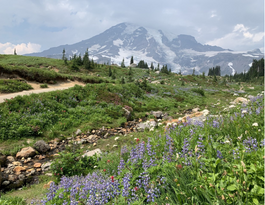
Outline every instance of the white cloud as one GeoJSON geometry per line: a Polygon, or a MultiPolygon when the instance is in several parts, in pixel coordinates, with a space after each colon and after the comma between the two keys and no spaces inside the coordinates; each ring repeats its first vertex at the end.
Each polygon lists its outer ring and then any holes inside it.
{"type": "Polygon", "coordinates": [[[14,53],[14,49],[16,49],[16,53],[19,55],[21,55],[29,53],[39,52],[41,48],[41,45],[37,44],[31,43],[30,42],[26,44],[25,43],[17,44],[16,45],[9,42],[2,44],[1,42],[0,45],[0,53],[3,54],[12,54],[14,53]]]}
{"type": "Polygon", "coordinates": [[[246,48],[247,46],[252,47],[255,45],[258,46],[255,48],[258,48],[261,42],[262,43],[263,42],[264,34],[265,33],[261,32],[254,33],[254,30],[250,31],[250,29],[242,24],[237,24],[234,28],[232,32],[227,34],[220,38],[207,42],[207,44],[211,45],[215,45],[220,46],[224,48],[234,49],[237,50],[246,48]]]}

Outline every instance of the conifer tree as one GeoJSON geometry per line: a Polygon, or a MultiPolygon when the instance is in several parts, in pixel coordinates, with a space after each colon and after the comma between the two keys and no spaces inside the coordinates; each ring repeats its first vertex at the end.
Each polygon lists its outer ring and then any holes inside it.
{"type": "Polygon", "coordinates": [[[110,65],[109,67],[109,77],[113,76],[112,75],[112,71],[110,65]]]}
{"type": "Polygon", "coordinates": [[[152,61],[151,64],[151,66],[150,67],[152,71],[154,70],[154,66],[152,61]]]}
{"type": "Polygon", "coordinates": [[[16,49],[14,49],[14,55],[17,55],[16,49]]]}
{"type": "Polygon", "coordinates": [[[134,62],[133,56],[131,56],[130,64],[133,64],[134,62]]]}
{"type": "Polygon", "coordinates": [[[123,68],[125,68],[124,57],[121,64],[122,69],[123,68]]]}

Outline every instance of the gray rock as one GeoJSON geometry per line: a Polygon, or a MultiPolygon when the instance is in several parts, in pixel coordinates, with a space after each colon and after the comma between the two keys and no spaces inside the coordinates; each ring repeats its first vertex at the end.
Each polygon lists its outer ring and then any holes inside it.
{"type": "Polygon", "coordinates": [[[4,186],[6,186],[10,184],[10,181],[5,181],[1,184],[4,186]]]}
{"type": "Polygon", "coordinates": [[[41,171],[45,171],[49,170],[52,163],[53,162],[49,162],[42,164],[41,168],[43,170],[41,171]]]}
{"type": "Polygon", "coordinates": [[[42,153],[46,153],[50,148],[50,147],[45,141],[41,140],[37,141],[34,145],[34,147],[38,152],[42,153]]]}
{"type": "Polygon", "coordinates": [[[145,121],[147,122],[140,123],[139,122],[136,126],[137,131],[144,131],[146,129],[150,130],[151,128],[154,129],[151,127],[156,127],[157,125],[158,124],[154,121],[145,121]]]}
{"type": "Polygon", "coordinates": [[[97,149],[90,151],[82,155],[82,157],[89,156],[87,157],[92,156],[95,154],[98,154],[99,155],[103,153],[101,151],[98,147],[97,149]]]}
{"type": "Polygon", "coordinates": [[[163,112],[161,111],[151,111],[150,114],[154,116],[158,119],[162,119],[163,116],[163,112]]]}
{"type": "Polygon", "coordinates": [[[77,129],[77,132],[76,130],[75,135],[78,135],[82,133],[83,132],[79,129],[77,129]]]}

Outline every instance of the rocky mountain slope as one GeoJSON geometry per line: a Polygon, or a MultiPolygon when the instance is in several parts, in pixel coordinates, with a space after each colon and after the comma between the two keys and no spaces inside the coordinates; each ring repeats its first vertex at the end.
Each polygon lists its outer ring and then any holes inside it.
{"type": "Polygon", "coordinates": [[[173,72],[179,72],[180,70],[184,74],[190,74],[195,68],[197,75],[203,72],[207,73],[209,68],[214,67],[218,65],[221,66],[221,75],[239,73],[248,70],[253,60],[262,58],[263,56],[259,49],[247,52],[236,52],[228,49],[224,49],[220,47],[207,45],[203,45],[197,41],[193,36],[181,34],[180,35],[176,35],[169,33],[164,33],[163,31],[146,28],[137,25],[126,23],[122,23],[108,29],[102,33],[91,38],[71,45],[63,45],[49,49],[39,53],[27,54],[31,56],[37,56],[53,58],[61,58],[63,49],[65,49],[67,58],[71,58],[74,54],[83,55],[88,48],[90,57],[99,63],[106,63],[121,64],[124,57],[125,65],[129,65],[131,55],[137,64],[142,59],[150,65],[152,61],[155,66],[159,63],[161,66],[167,64],[169,68],[171,68],[173,72]]]}

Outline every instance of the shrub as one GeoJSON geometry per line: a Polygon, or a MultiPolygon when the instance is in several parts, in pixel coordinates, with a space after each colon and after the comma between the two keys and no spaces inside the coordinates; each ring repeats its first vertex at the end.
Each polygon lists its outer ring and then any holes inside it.
{"type": "MultiPolygon", "coordinates": [[[[86,175],[96,168],[98,164],[96,155],[90,157],[84,156],[86,157],[80,157],[81,151],[82,150],[75,150],[75,148],[73,148],[73,149],[59,153],[59,155],[54,161],[51,166],[51,170],[56,177],[58,183],[62,176],[72,176],[76,175],[80,176],[82,175],[86,175]]],[[[77,145],[71,145],[74,147],[77,145]]]]}
{"type": "Polygon", "coordinates": [[[45,82],[45,84],[41,84],[40,87],[43,88],[48,88],[48,86],[45,82]]]}
{"type": "Polygon", "coordinates": [[[204,90],[200,88],[194,88],[190,90],[192,91],[201,95],[201,96],[205,96],[204,90]]]}

